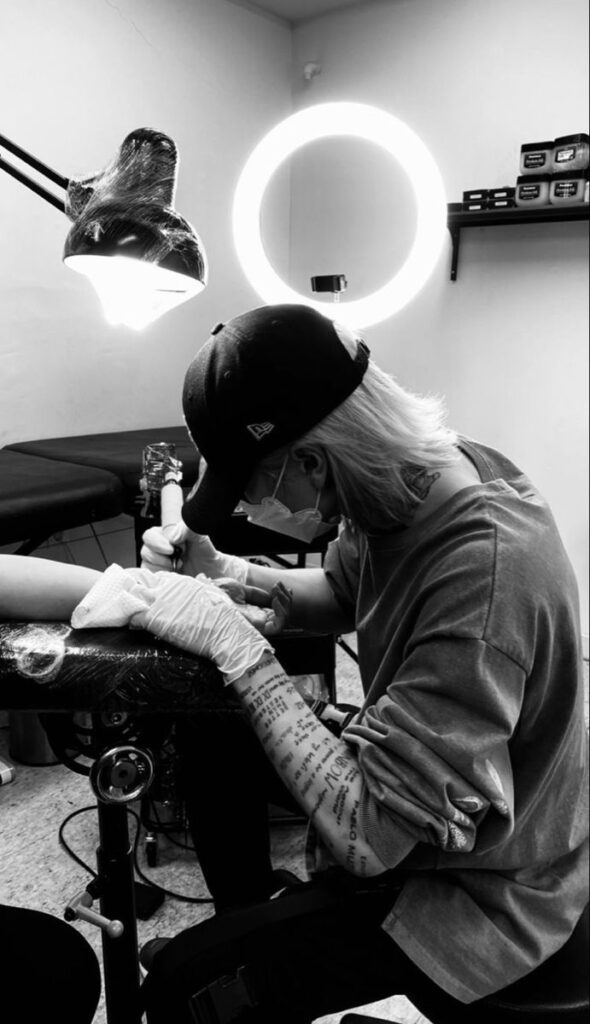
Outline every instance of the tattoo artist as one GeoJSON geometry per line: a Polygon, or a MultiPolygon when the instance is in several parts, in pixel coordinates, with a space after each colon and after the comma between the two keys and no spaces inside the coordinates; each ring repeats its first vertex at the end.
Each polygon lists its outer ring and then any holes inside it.
{"type": "MultiPolygon", "coordinates": [[[[234,909],[182,932],[157,951],[145,985],[150,1024],[190,1021],[187,999],[193,999],[193,1018],[303,1024],[321,1015],[404,992],[422,1008],[446,1006],[457,1021],[472,1020],[478,1002],[535,969],[568,939],[587,901],[586,737],[582,706],[580,625],[575,578],[550,510],[532,483],[505,455],[447,429],[439,400],[410,393],[378,369],[362,340],[304,305],[254,309],[216,327],[187,370],[183,399],[186,424],[206,466],[173,535],[154,529],[145,533],[142,570],[109,569],[76,611],[73,624],[93,624],[93,608],[115,602],[120,587],[126,602],[136,601],[136,623],[213,660],[247,712],[249,732],[311,824],[309,879],[269,902],[234,909]],[[365,702],[338,737],[316,717],[273,656],[272,634],[288,614],[291,626],[344,633],[356,630],[365,702]],[[252,563],[217,551],[207,536],[240,504],[253,523],[309,540],[341,521],[322,567],[286,570],[252,563]],[[233,579],[233,598],[266,592],[269,606],[257,627],[214,579],[233,579]],[[221,979],[235,979],[233,1016],[226,1016],[216,996],[221,979]],[[173,547],[182,547],[183,577],[168,574],[173,547]]],[[[218,739],[218,760],[229,758],[238,794],[242,767],[232,759],[233,737],[218,739]]],[[[215,766],[203,778],[215,794],[215,766]]]]}

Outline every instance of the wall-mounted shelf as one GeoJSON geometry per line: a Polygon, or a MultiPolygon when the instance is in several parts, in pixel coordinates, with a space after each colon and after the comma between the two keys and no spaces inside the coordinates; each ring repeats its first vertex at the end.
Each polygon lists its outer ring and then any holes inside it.
{"type": "Polygon", "coordinates": [[[589,220],[589,204],[566,207],[538,207],[534,209],[525,209],[519,207],[502,210],[477,211],[467,212],[453,212],[449,210],[447,224],[452,239],[452,257],[450,279],[455,282],[457,275],[457,271],[461,232],[462,228],[536,223],[558,221],[589,220]]]}

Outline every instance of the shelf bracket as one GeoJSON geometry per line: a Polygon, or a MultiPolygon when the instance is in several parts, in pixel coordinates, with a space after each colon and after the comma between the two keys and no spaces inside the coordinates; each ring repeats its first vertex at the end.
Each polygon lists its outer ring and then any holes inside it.
{"type": "Polygon", "coordinates": [[[451,235],[452,248],[452,252],[450,278],[451,281],[456,281],[457,277],[457,273],[459,253],[461,230],[459,226],[448,227],[451,235]]]}

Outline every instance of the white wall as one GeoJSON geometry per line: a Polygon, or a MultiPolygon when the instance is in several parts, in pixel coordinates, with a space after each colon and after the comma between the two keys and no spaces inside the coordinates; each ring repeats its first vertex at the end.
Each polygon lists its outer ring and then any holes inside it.
{"type": "MultiPolygon", "coordinates": [[[[449,282],[450,245],[421,295],[396,318],[364,332],[376,360],[410,388],[446,394],[453,427],[503,450],[528,472],[550,502],[579,579],[583,628],[588,634],[588,424],[587,420],[588,282],[587,223],[468,230],[462,236],[458,282],[449,282]]],[[[321,63],[322,73],[307,84],[299,74],[295,105],[346,99],[371,103],[395,114],[417,131],[433,153],[445,180],[449,201],[459,201],[464,189],[515,183],[521,143],[588,130],[588,0],[423,0],[390,0],[324,17],[295,29],[294,64],[299,70],[307,60],[321,63]]],[[[357,155],[343,149],[338,172],[332,165],[330,181],[320,176],[314,153],[293,162],[291,279],[303,288],[311,273],[345,272],[349,275],[351,299],[386,279],[399,258],[395,208],[389,195],[392,163],[380,152],[369,173],[362,143],[357,143],[357,155]],[[314,192],[330,196],[327,204],[315,203],[313,218],[306,217],[314,192]],[[338,200],[349,234],[337,225],[338,200]]]]}
{"type": "MultiPolygon", "coordinates": [[[[181,386],[186,366],[214,324],[255,303],[234,255],[230,219],[231,201],[237,176],[253,144],[291,109],[291,33],[288,25],[219,0],[84,0],[17,0],[0,8],[0,132],[67,177],[105,167],[130,129],[148,124],[171,135],[181,152],[176,208],[194,224],[204,243],[210,262],[210,284],[203,293],[140,333],[107,326],[90,284],[62,264],[61,257],[69,223],[66,217],[5,174],[0,175],[0,446],[12,441],[180,423],[181,386]]],[[[271,244],[279,262],[288,243],[287,223],[279,211],[271,244]]]]}

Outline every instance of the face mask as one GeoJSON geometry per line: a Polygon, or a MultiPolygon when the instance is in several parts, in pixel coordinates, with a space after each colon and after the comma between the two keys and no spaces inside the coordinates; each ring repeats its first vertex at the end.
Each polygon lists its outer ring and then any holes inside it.
{"type": "Polygon", "coordinates": [[[245,501],[240,501],[240,507],[247,515],[248,520],[256,525],[282,534],[309,544],[318,537],[334,529],[334,524],[324,522],[319,509],[320,491],[318,491],[315,508],[305,509],[294,512],[290,510],[275,497],[283,476],[287,462],[287,456],[284,463],[273,494],[263,498],[259,504],[252,504],[245,501]]]}

